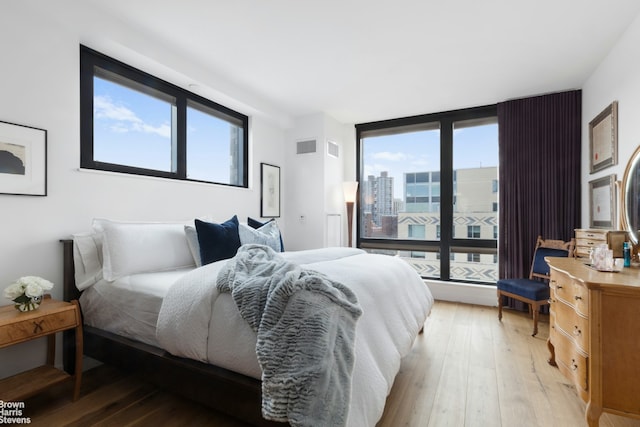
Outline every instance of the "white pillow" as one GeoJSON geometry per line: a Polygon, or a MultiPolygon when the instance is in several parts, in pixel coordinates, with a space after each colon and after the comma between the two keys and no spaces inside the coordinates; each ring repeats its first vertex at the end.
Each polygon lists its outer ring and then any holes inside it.
{"type": "Polygon", "coordinates": [[[73,248],[75,279],[75,283],[78,290],[82,291],[102,279],[103,275],[102,233],[90,232],[72,234],[73,242],[73,248]]]}
{"type": "Polygon", "coordinates": [[[269,246],[277,252],[281,252],[280,232],[276,222],[274,221],[270,221],[261,227],[256,229],[254,229],[247,225],[242,223],[239,226],[238,230],[241,244],[243,245],[248,244],[259,244],[269,246]]]}
{"type": "Polygon", "coordinates": [[[94,228],[98,231],[103,229],[103,275],[106,280],[111,281],[131,274],[172,270],[194,266],[194,259],[191,254],[184,231],[184,223],[129,223],[104,220],[94,220],[94,228]]]}
{"type": "Polygon", "coordinates": [[[197,230],[194,226],[186,225],[184,227],[185,234],[187,241],[188,245],[194,260],[197,267],[201,267],[202,265],[200,251],[200,247],[197,234],[197,230]]]}

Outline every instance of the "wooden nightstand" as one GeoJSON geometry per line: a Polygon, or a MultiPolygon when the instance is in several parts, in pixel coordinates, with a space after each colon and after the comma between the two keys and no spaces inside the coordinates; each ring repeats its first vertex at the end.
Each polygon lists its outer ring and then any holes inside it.
{"type": "Polygon", "coordinates": [[[77,301],[67,302],[55,300],[46,295],[38,309],[34,311],[21,313],[15,309],[13,305],[0,307],[0,348],[6,347],[41,337],[47,337],[47,355],[46,364],[22,373],[0,380],[0,400],[7,401],[21,401],[49,387],[71,379],[75,379],[73,398],[75,401],[79,396],[82,372],[83,336],[80,309],[77,301]],[[70,375],[54,367],[55,351],[55,333],[75,328],[75,338],[76,355],[74,375],[70,375]]]}

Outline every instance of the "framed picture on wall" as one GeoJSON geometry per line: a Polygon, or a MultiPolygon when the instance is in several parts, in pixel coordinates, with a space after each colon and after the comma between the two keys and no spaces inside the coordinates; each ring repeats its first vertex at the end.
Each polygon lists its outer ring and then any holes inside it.
{"type": "Polygon", "coordinates": [[[261,163],[261,217],[272,218],[280,217],[280,167],[264,163],[261,163]]]}
{"type": "Polygon", "coordinates": [[[618,115],[617,110],[617,101],[614,102],[608,106],[589,123],[590,159],[590,172],[593,173],[613,165],[617,165],[617,119],[618,115]]]}
{"type": "Polygon", "coordinates": [[[590,228],[605,228],[607,229],[614,228],[614,223],[616,210],[615,195],[615,185],[616,175],[612,174],[589,182],[590,216],[590,228]]]}
{"type": "Polygon", "coordinates": [[[22,195],[47,196],[47,131],[42,129],[0,121],[0,194],[22,195]]]}

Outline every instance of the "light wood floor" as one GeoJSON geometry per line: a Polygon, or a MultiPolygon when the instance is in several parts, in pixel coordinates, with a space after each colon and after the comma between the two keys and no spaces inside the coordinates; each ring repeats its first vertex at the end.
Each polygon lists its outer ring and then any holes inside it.
{"type": "MultiPolygon", "coordinates": [[[[385,412],[377,427],[504,426],[586,426],[583,416],[585,406],[576,394],[574,389],[556,369],[547,364],[548,319],[543,316],[539,334],[535,338],[530,336],[532,325],[527,315],[506,310],[502,322],[497,321],[497,309],[456,303],[436,302],[423,334],[419,336],[411,352],[404,360],[387,402],[385,412]]],[[[125,375],[104,365],[85,372],[80,400],[70,402],[71,388],[63,386],[27,400],[24,412],[35,426],[174,426],[178,425],[236,427],[244,425],[191,402],[153,388],[134,376],[125,375]]],[[[603,427],[640,427],[640,421],[604,414],[599,425],[603,427]]]]}

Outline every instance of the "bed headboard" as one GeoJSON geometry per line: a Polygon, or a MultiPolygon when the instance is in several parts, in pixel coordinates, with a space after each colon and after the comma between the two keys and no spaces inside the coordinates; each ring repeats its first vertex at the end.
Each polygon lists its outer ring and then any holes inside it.
{"type": "Polygon", "coordinates": [[[63,301],[71,301],[80,297],[81,292],[75,287],[75,275],[73,251],[73,239],[64,239],[60,240],[63,245],[63,301]]]}

